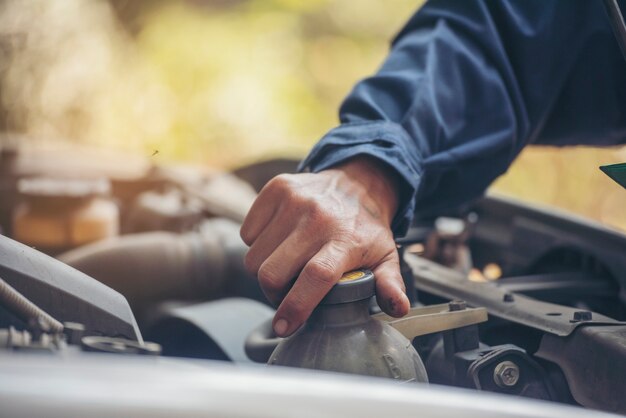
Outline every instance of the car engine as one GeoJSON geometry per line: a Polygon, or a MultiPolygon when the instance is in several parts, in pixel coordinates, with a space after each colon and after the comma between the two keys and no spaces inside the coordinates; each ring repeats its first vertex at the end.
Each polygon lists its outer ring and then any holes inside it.
{"type": "MultiPolygon", "coordinates": [[[[123,372],[126,359],[137,355],[163,359],[201,359],[241,365],[266,364],[281,339],[273,335],[270,323],[274,310],[242,263],[247,248],[239,236],[239,226],[259,189],[276,174],[295,171],[296,160],[268,160],[225,172],[203,168],[158,166],[141,159],[130,161],[120,170],[119,159],[71,147],[52,155],[50,150],[23,146],[17,139],[0,149],[0,357],[0,376],[12,359],[28,355],[20,364],[37,364],[42,356],[67,363],[68,370],[82,357],[105,352],[104,363],[123,372]],[[65,164],[49,164],[52,158],[65,164]]],[[[431,384],[542,400],[626,415],[626,235],[573,215],[496,196],[489,196],[443,213],[419,214],[406,236],[398,241],[403,275],[412,307],[408,316],[399,320],[385,316],[372,301],[368,309],[374,318],[387,323],[409,339],[420,356],[431,384]]]]}

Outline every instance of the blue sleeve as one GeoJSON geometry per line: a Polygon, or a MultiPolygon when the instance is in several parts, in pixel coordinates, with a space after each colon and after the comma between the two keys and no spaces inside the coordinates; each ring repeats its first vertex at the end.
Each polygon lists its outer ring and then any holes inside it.
{"type": "Polygon", "coordinates": [[[302,170],[321,171],[358,155],[371,155],[396,172],[400,180],[400,207],[391,226],[397,236],[404,234],[415,210],[428,214],[480,196],[494,179],[504,173],[525,145],[530,143],[560,145],[583,143],[614,144],[626,140],[626,68],[601,1],[573,0],[448,0],[434,0],[426,3],[410,20],[393,42],[391,52],[378,72],[358,83],[340,107],[340,125],[321,138],[301,165],[302,170]]]}

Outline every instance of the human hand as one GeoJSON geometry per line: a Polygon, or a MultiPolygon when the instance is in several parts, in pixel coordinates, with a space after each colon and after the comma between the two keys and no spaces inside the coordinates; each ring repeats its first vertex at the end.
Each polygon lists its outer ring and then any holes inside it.
{"type": "Polygon", "coordinates": [[[241,229],[241,237],[250,248],[245,259],[246,268],[257,276],[261,287],[268,299],[279,306],[272,323],[277,336],[288,336],[298,329],[322,299],[345,272],[363,267],[372,270],[376,277],[377,302],[388,315],[399,317],[408,313],[409,305],[400,271],[398,256],[390,225],[397,207],[397,194],[394,175],[377,161],[368,157],[357,157],[337,167],[317,173],[283,174],[272,179],[261,191],[245,219],[241,229]]]}

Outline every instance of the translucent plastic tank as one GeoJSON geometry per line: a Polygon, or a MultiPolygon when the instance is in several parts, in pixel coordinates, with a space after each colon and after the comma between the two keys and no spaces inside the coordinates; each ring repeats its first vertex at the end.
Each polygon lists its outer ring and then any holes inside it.
{"type": "Polygon", "coordinates": [[[18,189],[23,202],[17,206],[13,214],[13,235],[16,240],[50,253],[57,253],[83,244],[117,235],[119,227],[119,209],[111,200],[106,198],[110,186],[108,182],[103,180],[74,180],[42,178],[22,179],[18,184],[18,189]]]}
{"type": "Polygon", "coordinates": [[[358,270],[344,275],[315,310],[306,324],[291,337],[282,341],[270,356],[269,364],[374,376],[387,377],[404,382],[427,382],[427,375],[421,359],[409,340],[388,324],[372,318],[369,314],[369,300],[375,293],[374,275],[366,270],[358,270]]]}

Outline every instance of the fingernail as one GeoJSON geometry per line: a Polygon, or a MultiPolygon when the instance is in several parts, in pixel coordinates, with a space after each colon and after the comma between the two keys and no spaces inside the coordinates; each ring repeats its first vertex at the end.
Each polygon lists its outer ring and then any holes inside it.
{"type": "MultiPolygon", "coordinates": [[[[403,304],[406,308],[407,305],[409,310],[411,308],[411,304],[409,299],[407,295],[403,293],[402,295],[403,303],[403,304]]],[[[406,314],[406,312],[403,308],[403,314],[406,314]]]]}
{"type": "Polygon", "coordinates": [[[406,312],[406,306],[411,304],[407,296],[403,293],[402,293],[397,300],[393,298],[389,298],[388,304],[390,312],[396,315],[404,315],[406,312]]]}
{"type": "Polygon", "coordinates": [[[274,326],[274,329],[275,333],[279,336],[284,336],[286,333],[288,329],[289,324],[286,320],[281,318],[281,319],[277,320],[274,326]]]}

